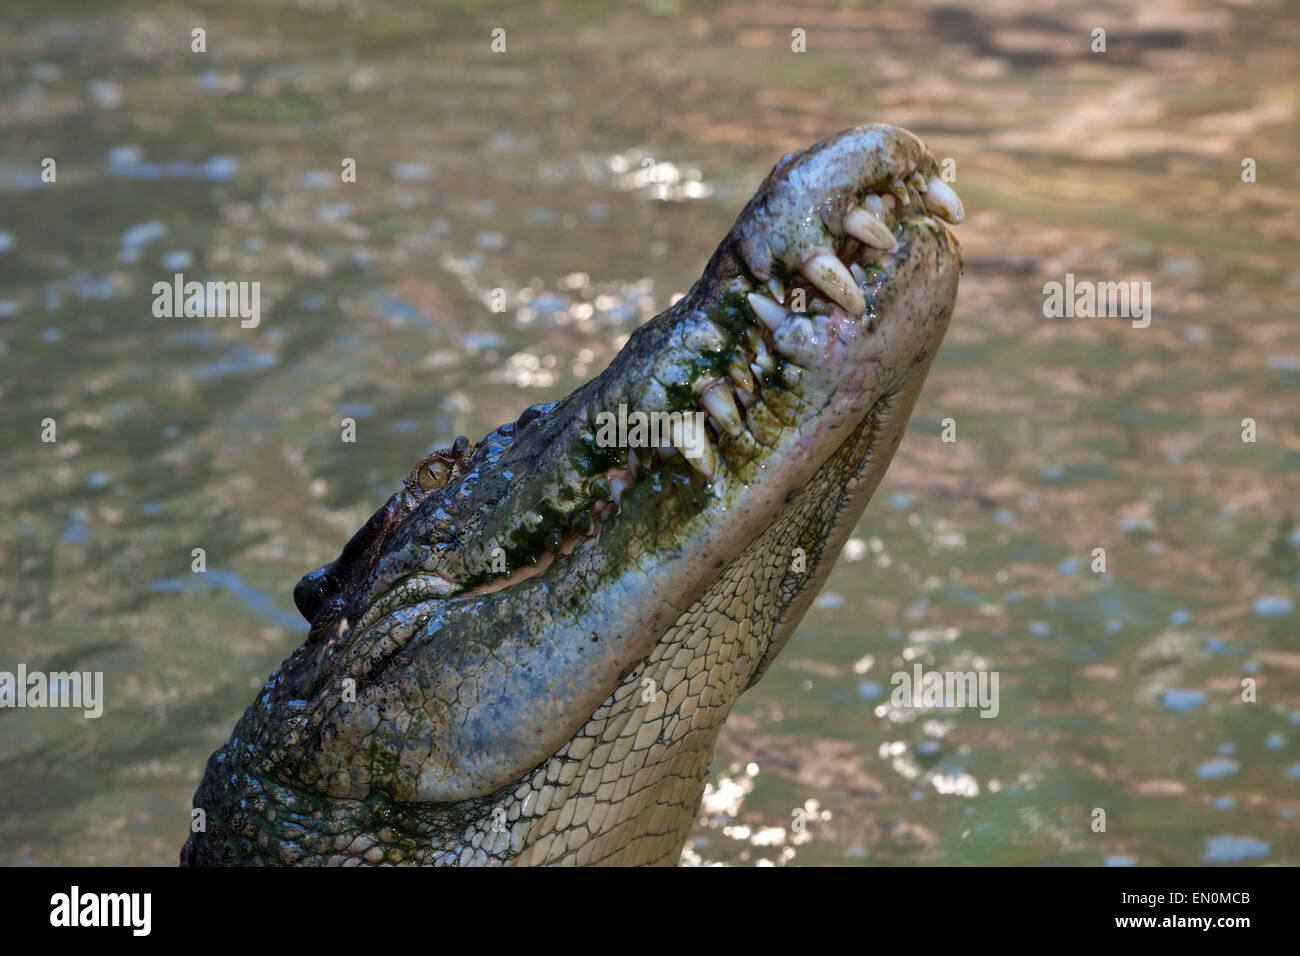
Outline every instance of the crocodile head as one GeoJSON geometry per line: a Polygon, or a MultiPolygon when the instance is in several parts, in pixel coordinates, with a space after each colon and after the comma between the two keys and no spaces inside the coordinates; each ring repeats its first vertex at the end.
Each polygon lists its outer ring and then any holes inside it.
{"type": "Polygon", "coordinates": [[[207,821],[181,854],[189,863],[675,863],[695,815],[718,731],[741,692],[757,681],[792,633],[893,457],[953,308],[962,261],[959,245],[937,218],[960,221],[961,203],[938,177],[935,156],[912,134],[886,125],[851,129],[781,161],[758,189],[688,295],[634,333],[606,371],[561,401],[534,408],[474,445],[464,439],[418,464],[400,491],[357,533],[336,562],[302,579],[294,598],[311,624],[309,639],[286,660],[209,763],[194,802],[207,821]]]}

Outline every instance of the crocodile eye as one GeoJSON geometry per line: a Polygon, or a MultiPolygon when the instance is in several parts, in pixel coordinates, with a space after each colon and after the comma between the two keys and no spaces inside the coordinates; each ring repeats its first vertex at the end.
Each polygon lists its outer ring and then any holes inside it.
{"type": "Polygon", "coordinates": [[[450,468],[445,462],[436,459],[420,469],[417,479],[421,490],[428,491],[445,486],[450,476],[450,468]]]}

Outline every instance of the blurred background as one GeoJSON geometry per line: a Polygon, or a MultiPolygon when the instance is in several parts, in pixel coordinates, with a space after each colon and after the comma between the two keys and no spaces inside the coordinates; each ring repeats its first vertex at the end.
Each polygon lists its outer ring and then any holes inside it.
{"type": "Polygon", "coordinates": [[[473,439],[600,372],[631,330],[687,290],[753,190],[780,155],[865,121],[905,125],[955,164],[967,268],[952,326],[893,467],[817,603],[775,666],[733,711],[685,862],[738,864],[1163,864],[1300,862],[1300,256],[1297,2],[843,2],[425,3],[372,0],[83,3],[5,0],[0,33],[0,669],[104,671],[105,713],[0,709],[0,864],[175,864],[201,769],[273,669],[306,635],[289,595],[301,574],[329,560],[421,456],[463,434],[473,439]],[[925,668],[999,671],[1001,714],[891,708],[889,674],[925,668]],[[1143,330],[1117,319],[1044,319],[1043,283],[1079,279],[1151,281],[1154,320],[1143,330]],[[261,321],[154,318],[151,285],[172,276],[261,282],[261,321]],[[1092,573],[1092,548],[1107,549],[1108,574],[1092,573]],[[40,442],[43,418],[57,420],[58,443],[40,442]],[[1258,702],[1241,702],[1242,678],[1258,681],[1258,702]],[[357,421],[356,444],[340,441],[342,418],[357,421]],[[193,548],[206,549],[207,573],[190,572],[193,548]],[[356,159],[356,183],[339,181],[343,158],[356,159]],[[57,182],[41,182],[43,158],[57,160],[57,182]],[[1108,810],[1106,833],[1090,830],[1095,807],[1108,810]],[[1258,442],[1240,440],[1245,417],[1257,421],[1258,442]],[[793,29],[805,30],[807,53],[791,52],[793,29]],[[191,51],[193,29],[206,30],[206,53],[191,51]],[[938,440],[950,416],[958,441],[938,440]]]}

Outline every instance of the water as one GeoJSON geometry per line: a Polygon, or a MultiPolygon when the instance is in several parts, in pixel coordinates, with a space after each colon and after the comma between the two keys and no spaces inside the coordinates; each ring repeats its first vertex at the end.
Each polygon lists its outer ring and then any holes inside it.
{"type": "Polygon", "coordinates": [[[10,0],[0,49],[0,668],[103,670],[108,700],[100,720],[62,711],[0,711],[0,863],[174,864],[201,769],[266,677],[304,636],[288,595],[300,574],[328,560],[425,452],[464,434],[474,438],[599,372],[633,328],[687,288],[764,173],[782,154],[864,121],[904,124],[955,163],[968,267],[951,331],[891,472],[821,597],[774,668],[735,708],[686,860],[699,863],[1292,864],[1300,861],[1300,653],[1295,646],[1300,575],[1300,389],[1297,4],[1129,4],[919,3],[902,8],[748,4],[442,4],[442,10],[249,3],[205,11],[208,53],[191,53],[186,8],[147,0],[124,7],[10,0]],[[262,323],[153,318],[151,284],[173,274],[261,281],[262,323]],[[1078,279],[1151,281],[1154,321],[1143,330],[1116,319],[1043,319],[1043,284],[1078,279]],[[1000,714],[894,708],[891,675],[924,668],[999,671],[1000,714]],[[808,53],[790,53],[791,28],[806,29],[808,53]],[[492,28],[507,29],[507,53],[489,52],[492,28]],[[1093,27],[1108,29],[1107,53],[1090,52],[1093,27]],[[41,182],[42,158],[56,159],[57,183],[41,182]],[[1255,419],[1259,441],[1242,443],[1242,418],[1255,419]],[[42,419],[55,419],[58,442],[41,443],[42,419]],[[341,442],[342,418],[356,421],[356,443],[341,442]],[[356,160],[356,183],[339,181],[344,159],[356,160]],[[1245,157],[1256,160],[1257,183],[1240,180],[1245,157]],[[948,417],[958,440],[938,440],[948,417]]]}

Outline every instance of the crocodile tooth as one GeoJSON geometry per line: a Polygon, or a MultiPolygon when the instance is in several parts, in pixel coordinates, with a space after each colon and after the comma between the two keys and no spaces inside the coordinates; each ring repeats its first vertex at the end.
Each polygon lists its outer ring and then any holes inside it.
{"type": "Polygon", "coordinates": [[[778,303],[784,303],[785,293],[783,284],[781,280],[774,277],[768,281],[767,286],[778,303]]]}
{"type": "Polygon", "coordinates": [[[672,441],[688,464],[707,478],[711,480],[716,472],[716,455],[707,434],[702,427],[697,427],[694,421],[676,420],[671,425],[672,441]],[[691,434],[691,441],[687,440],[688,427],[691,434]]]}
{"type": "Polygon", "coordinates": [[[629,447],[627,450],[627,467],[630,474],[634,479],[637,476],[640,464],[635,449],[629,447]]]}
{"type": "Polygon", "coordinates": [[[755,388],[754,378],[747,364],[740,357],[733,357],[728,369],[730,378],[737,388],[752,392],[755,388]]]}
{"type": "Polygon", "coordinates": [[[890,182],[888,187],[893,197],[898,203],[900,208],[906,208],[911,200],[905,184],[901,179],[894,177],[890,182]]]}
{"type": "Polygon", "coordinates": [[[928,188],[923,197],[925,207],[931,212],[952,224],[959,224],[964,218],[964,210],[963,205],[954,190],[936,176],[931,178],[928,183],[928,188]]]}
{"type": "Polygon", "coordinates": [[[717,472],[717,456],[711,443],[706,439],[702,439],[700,443],[700,454],[695,457],[687,457],[685,462],[707,480],[712,481],[717,472]]]}
{"type": "Polygon", "coordinates": [[[571,525],[574,531],[583,537],[590,537],[594,534],[596,526],[591,509],[584,509],[574,514],[571,525]]]}
{"type": "Polygon", "coordinates": [[[782,368],[782,379],[787,387],[795,387],[799,382],[802,375],[801,369],[796,366],[788,364],[782,368]]]}
{"type": "Polygon", "coordinates": [[[800,354],[817,348],[817,339],[816,330],[811,320],[804,316],[798,316],[785,325],[780,332],[774,334],[774,343],[778,351],[789,356],[796,357],[800,354]]]}
{"type": "Polygon", "coordinates": [[[671,423],[670,430],[670,440],[674,450],[686,458],[695,457],[691,453],[696,451],[702,444],[707,444],[707,436],[702,433],[702,429],[696,427],[694,419],[687,420],[685,416],[692,413],[686,413],[679,419],[675,418],[671,423]],[[689,431],[691,440],[687,441],[689,431]]]}
{"type": "Polygon", "coordinates": [[[847,268],[831,251],[823,249],[813,251],[807,255],[802,268],[802,272],[809,282],[846,310],[851,316],[859,316],[864,312],[866,305],[864,295],[854,282],[847,268]]]}
{"type": "Polygon", "coordinates": [[[694,394],[699,395],[708,390],[720,384],[725,380],[721,377],[713,377],[711,378],[704,378],[696,379],[692,384],[692,390],[694,394]]]}
{"type": "Polygon", "coordinates": [[[766,296],[751,292],[747,297],[748,301],[756,316],[770,329],[774,331],[782,325],[789,314],[784,308],[766,296]]]}
{"type": "Polygon", "coordinates": [[[877,194],[868,194],[862,199],[861,207],[884,223],[887,229],[890,228],[890,223],[893,217],[892,212],[894,201],[892,196],[884,196],[877,194]]]}
{"type": "Polygon", "coordinates": [[[858,263],[854,263],[850,265],[850,271],[859,287],[865,286],[866,281],[866,273],[858,263]]]}
{"type": "Polygon", "coordinates": [[[733,437],[738,437],[743,429],[741,416],[729,387],[724,384],[708,389],[700,395],[700,404],[720,426],[733,437]]]}
{"type": "Polygon", "coordinates": [[[891,249],[897,244],[894,236],[881,220],[871,212],[861,207],[854,207],[843,217],[842,227],[845,232],[869,246],[879,249],[891,249]]]}
{"type": "Polygon", "coordinates": [[[752,405],[756,398],[756,392],[738,386],[735,388],[736,396],[742,406],[747,409],[752,405]]]}
{"type": "Polygon", "coordinates": [[[767,348],[761,337],[755,347],[755,357],[750,369],[757,369],[756,373],[760,378],[765,374],[771,374],[776,368],[776,361],[767,348]]]}
{"type": "Polygon", "coordinates": [[[612,499],[615,505],[619,504],[624,493],[632,484],[631,480],[620,475],[609,478],[612,499]]]}
{"type": "Polygon", "coordinates": [[[915,171],[907,177],[907,183],[919,194],[925,194],[928,188],[926,180],[919,171],[915,171]]]}

